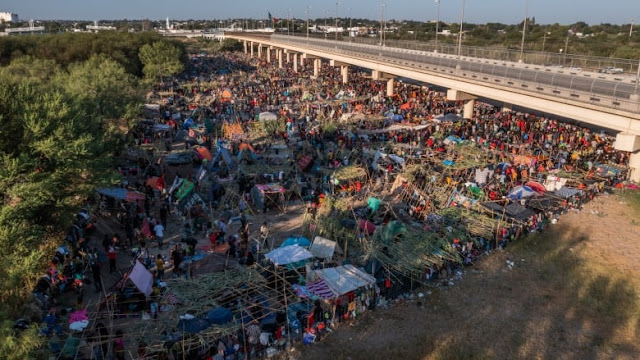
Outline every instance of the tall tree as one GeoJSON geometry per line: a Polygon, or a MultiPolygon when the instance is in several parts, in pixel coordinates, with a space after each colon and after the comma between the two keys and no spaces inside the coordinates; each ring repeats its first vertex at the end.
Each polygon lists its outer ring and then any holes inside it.
{"type": "Polygon", "coordinates": [[[155,79],[172,76],[182,71],[184,67],[182,60],[183,54],[181,49],[166,41],[162,40],[153,43],[152,45],[146,44],[140,48],[139,56],[143,66],[143,72],[145,76],[151,79],[155,79]]]}

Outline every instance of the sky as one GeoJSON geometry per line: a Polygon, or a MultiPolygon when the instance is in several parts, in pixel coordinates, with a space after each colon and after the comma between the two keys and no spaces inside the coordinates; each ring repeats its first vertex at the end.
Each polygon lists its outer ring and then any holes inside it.
{"type": "MultiPolygon", "coordinates": [[[[307,6],[310,18],[335,17],[337,3],[332,0],[150,0],[0,0],[0,11],[7,11],[17,13],[21,19],[49,20],[53,19],[62,20],[163,19],[167,17],[178,20],[195,19],[266,18],[269,11],[276,18],[287,18],[289,13],[298,18],[306,18],[307,6]]],[[[636,23],[640,21],[640,0],[441,0],[440,7],[440,20],[448,22],[460,22],[462,1],[466,1],[464,18],[465,22],[476,23],[498,22],[508,24],[520,23],[524,17],[527,2],[529,17],[535,17],[538,24],[570,24],[581,20],[591,24],[609,23],[616,24],[629,24],[634,17],[636,23]]],[[[380,19],[384,1],[385,19],[430,21],[437,18],[438,7],[434,0],[338,0],[338,17],[380,19]]]]}

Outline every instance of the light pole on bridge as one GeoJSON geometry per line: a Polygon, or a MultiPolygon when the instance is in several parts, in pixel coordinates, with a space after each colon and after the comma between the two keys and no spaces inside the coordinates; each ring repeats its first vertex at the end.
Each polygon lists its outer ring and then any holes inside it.
{"type": "Polygon", "coordinates": [[[463,29],[464,13],[465,4],[465,0],[462,0],[461,18],[460,23],[460,27],[458,41],[458,49],[457,54],[459,60],[461,57],[462,36],[463,29]]]}
{"type": "Polygon", "coordinates": [[[437,53],[438,51],[438,35],[439,29],[440,9],[440,0],[435,0],[435,2],[437,5],[437,18],[436,22],[435,39],[435,48],[434,52],[437,53]]]}
{"type": "Polygon", "coordinates": [[[528,16],[528,10],[529,4],[528,0],[525,0],[525,15],[523,25],[522,36],[520,53],[520,57],[519,62],[524,62],[524,47],[525,41],[526,31],[528,16]]]}

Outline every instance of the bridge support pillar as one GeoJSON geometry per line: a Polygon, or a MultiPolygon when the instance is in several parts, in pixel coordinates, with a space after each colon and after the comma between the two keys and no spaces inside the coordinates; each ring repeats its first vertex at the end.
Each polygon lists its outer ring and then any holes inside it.
{"type": "Polygon", "coordinates": [[[248,43],[250,44],[250,57],[253,58],[254,56],[254,46],[253,42],[248,43]]]}
{"type": "Polygon", "coordinates": [[[316,59],[313,60],[314,68],[314,77],[316,77],[316,79],[319,75],[319,71],[321,66],[321,59],[316,58],[316,59]]]}
{"type": "Polygon", "coordinates": [[[299,54],[295,53],[293,55],[293,68],[295,73],[298,73],[298,55],[299,54]]]}
{"type": "Polygon", "coordinates": [[[345,84],[349,83],[348,82],[348,73],[349,67],[347,66],[341,66],[342,83],[345,84]]]}
{"type": "Polygon", "coordinates": [[[475,99],[470,99],[470,100],[466,100],[464,103],[463,110],[463,118],[468,119],[472,119],[474,114],[475,99]]]}
{"type": "Polygon", "coordinates": [[[243,41],[244,54],[247,54],[248,52],[248,46],[247,41],[243,41]]]}
{"type": "Polygon", "coordinates": [[[258,43],[258,58],[261,58],[262,56],[262,44],[258,43]]]}
{"type": "Polygon", "coordinates": [[[615,140],[614,147],[616,150],[630,152],[629,165],[630,170],[629,179],[636,182],[636,183],[640,183],[640,136],[632,134],[624,133],[618,133],[615,140]]]}
{"type": "Polygon", "coordinates": [[[267,63],[270,63],[271,61],[271,49],[272,48],[268,47],[266,49],[266,59],[267,63]]]}
{"type": "Polygon", "coordinates": [[[286,62],[289,63],[291,62],[290,54],[291,55],[288,51],[286,54],[286,62]]]}
{"type": "Polygon", "coordinates": [[[636,151],[636,152],[630,154],[629,163],[630,172],[629,179],[637,183],[640,183],[640,151],[636,151]]]}
{"type": "Polygon", "coordinates": [[[455,101],[464,101],[463,114],[464,119],[471,119],[474,114],[474,109],[476,96],[457,90],[453,89],[447,89],[447,99],[455,101]]]}
{"type": "Polygon", "coordinates": [[[283,51],[284,50],[280,49],[278,51],[278,65],[280,69],[283,68],[283,51]]]}
{"type": "Polygon", "coordinates": [[[391,78],[387,80],[386,95],[389,97],[393,96],[394,92],[394,78],[391,78]]]}

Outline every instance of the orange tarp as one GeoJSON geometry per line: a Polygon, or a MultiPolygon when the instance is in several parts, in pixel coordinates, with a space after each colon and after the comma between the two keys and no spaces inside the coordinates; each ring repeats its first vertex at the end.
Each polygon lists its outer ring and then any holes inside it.
{"type": "Polygon", "coordinates": [[[198,146],[196,149],[196,150],[202,159],[206,159],[207,161],[211,161],[213,157],[212,156],[210,152],[206,147],[202,146],[198,146]]]}

